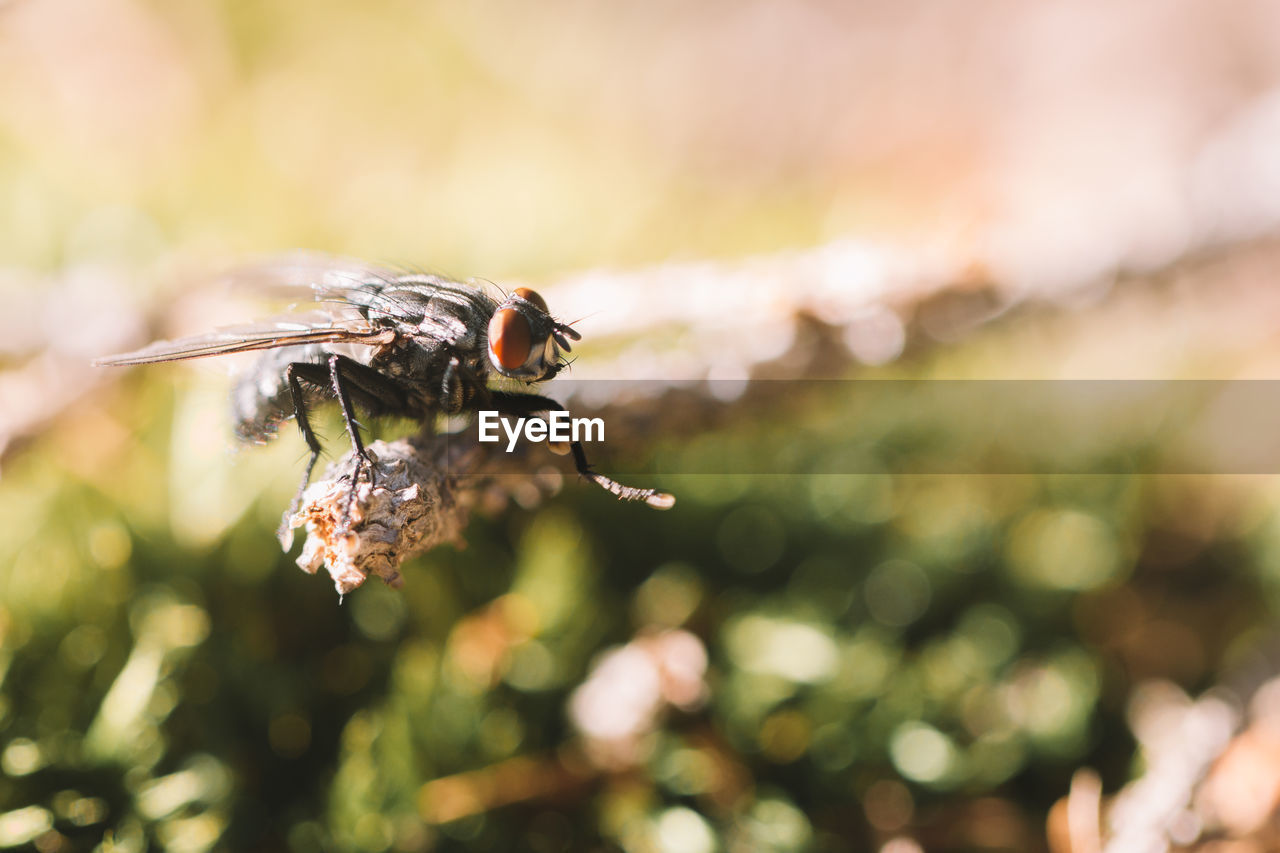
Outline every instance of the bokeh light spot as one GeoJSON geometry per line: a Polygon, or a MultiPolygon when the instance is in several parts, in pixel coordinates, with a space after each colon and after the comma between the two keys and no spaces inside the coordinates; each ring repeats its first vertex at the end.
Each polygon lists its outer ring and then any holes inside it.
{"type": "Polygon", "coordinates": [[[699,605],[703,594],[701,581],[695,568],[682,563],[670,563],[660,567],[638,588],[634,601],[634,609],[637,624],[670,627],[677,627],[685,622],[699,605]]]}
{"type": "Polygon", "coordinates": [[[1057,654],[1042,664],[1028,663],[1020,667],[1003,689],[1008,714],[1038,747],[1051,751],[1072,749],[1086,732],[1088,721],[1099,691],[1099,678],[1095,664],[1086,654],[1076,649],[1057,654]]]}
{"type": "Polygon", "coordinates": [[[524,730],[520,716],[510,708],[497,708],[485,714],[477,727],[477,733],[487,755],[494,757],[504,757],[514,753],[524,738],[524,730]]]}
{"type": "Polygon", "coordinates": [[[962,616],[956,632],[974,645],[985,666],[993,669],[1007,662],[1017,651],[1020,641],[1020,633],[1017,621],[1007,609],[995,603],[982,603],[969,608],[962,616]]]}
{"type": "Polygon", "coordinates": [[[712,853],[717,847],[716,838],[710,826],[703,817],[691,809],[684,807],[676,807],[667,810],[660,815],[654,824],[656,848],[664,853],[712,853]]]}
{"type": "Polygon", "coordinates": [[[104,820],[110,812],[107,802],[103,798],[82,796],[78,791],[68,789],[56,793],[52,801],[56,815],[76,826],[89,826],[104,820]]]}
{"type": "Polygon", "coordinates": [[[974,645],[962,636],[952,636],[931,642],[919,655],[919,666],[925,687],[933,698],[940,701],[951,701],[980,675],[980,657],[974,645]]]}
{"type": "Polygon", "coordinates": [[[945,565],[954,570],[967,571],[978,567],[971,559],[972,554],[984,548],[989,537],[991,519],[982,494],[971,481],[958,478],[943,478],[939,483],[931,483],[929,488],[915,492],[904,504],[894,526],[914,540],[914,547],[924,554],[920,558],[930,565],[945,565]]]}
{"type": "Polygon", "coordinates": [[[136,802],[139,813],[152,819],[160,819],[178,812],[193,803],[212,800],[226,793],[230,786],[230,773],[218,760],[208,755],[200,755],[189,761],[184,769],[151,780],[141,787],[136,796],[136,802]]]}
{"type": "MultiPolygon", "coordinates": [[[[872,525],[887,521],[895,512],[894,478],[888,474],[824,474],[809,478],[808,493],[809,504],[817,518],[827,522],[834,528],[847,528],[849,524],[872,525]]],[[[824,471],[851,471],[876,470],[880,467],[873,460],[842,454],[823,460],[817,470],[824,471]]]]}
{"type": "Polygon", "coordinates": [[[192,817],[174,819],[158,824],[157,835],[165,850],[175,853],[203,853],[214,847],[225,828],[225,817],[215,813],[206,812],[192,817]]]}
{"type": "Polygon", "coordinates": [[[830,679],[835,673],[838,663],[837,647],[829,633],[824,629],[803,623],[751,614],[732,622],[725,633],[729,653],[738,665],[749,671],[775,675],[795,682],[816,683],[830,679]]]}
{"type": "Polygon", "coordinates": [[[701,750],[689,748],[681,748],[672,751],[662,759],[659,769],[660,777],[669,789],[678,795],[694,795],[704,793],[711,789],[716,780],[717,768],[713,758],[701,750]]]}
{"type": "Polygon", "coordinates": [[[862,798],[863,807],[869,823],[878,830],[888,833],[898,831],[909,823],[914,812],[914,801],[907,786],[894,779],[882,779],[869,786],[862,798]]]}
{"type": "Polygon", "coordinates": [[[894,731],[890,744],[890,755],[894,765],[902,775],[911,780],[928,784],[941,782],[953,771],[956,760],[956,750],[951,740],[935,728],[923,722],[908,722],[902,724],[894,731]]]}
{"type": "Polygon", "coordinates": [[[531,640],[519,644],[510,650],[510,659],[505,672],[505,682],[518,689],[525,691],[536,691],[548,689],[557,683],[559,676],[555,656],[545,643],[535,640],[531,640]]]}
{"type": "Polygon", "coordinates": [[[354,828],[354,841],[361,850],[374,852],[387,849],[394,839],[393,827],[382,815],[374,814],[365,814],[356,820],[354,828]]]}
{"type": "Polygon", "coordinates": [[[29,842],[53,828],[53,815],[46,809],[34,805],[0,814],[0,846],[13,847],[29,842]]]}
{"type": "Polygon", "coordinates": [[[899,628],[908,626],[925,613],[931,597],[931,585],[928,577],[923,570],[914,564],[903,560],[892,560],[878,566],[869,574],[864,586],[867,611],[876,621],[889,627],[899,628]]]}
{"type": "Polygon", "coordinates": [[[352,618],[357,628],[369,639],[377,641],[388,641],[398,636],[407,616],[404,597],[387,587],[376,585],[368,585],[352,596],[352,618]]]}
{"type": "Polygon", "coordinates": [[[881,692],[900,656],[900,650],[890,644],[882,635],[885,631],[877,626],[868,626],[857,633],[852,640],[844,642],[841,654],[841,663],[838,686],[841,695],[851,699],[873,696],[881,692]]]}
{"type": "Polygon", "coordinates": [[[781,764],[789,763],[801,757],[809,747],[812,735],[812,727],[808,718],[802,712],[791,709],[776,712],[768,717],[761,726],[758,738],[762,752],[771,761],[781,764]]]}
{"type": "Polygon", "coordinates": [[[1122,567],[1122,557],[1115,536],[1106,524],[1095,516],[1076,510],[1036,510],[1024,518],[1012,529],[1006,553],[1015,577],[1029,585],[1061,590],[1084,590],[1096,588],[1119,577],[1122,567]]]}
{"type": "Polygon", "coordinates": [[[15,738],[6,747],[0,757],[0,768],[9,776],[14,777],[27,775],[40,769],[46,763],[39,745],[34,741],[28,738],[15,738]]]}
{"type": "Polygon", "coordinates": [[[132,543],[127,530],[120,524],[113,522],[105,522],[96,526],[89,532],[88,541],[89,554],[94,561],[102,569],[112,570],[124,565],[131,555],[132,543]]]}
{"type": "Polygon", "coordinates": [[[909,837],[904,836],[900,836],[889,840],[879,849],[879,853],[924,853],[924,848],[915,840],[909,837]]]}
{"type": "Polygon", "coordinates": [[[82,670],[92,667],[102,658],[106,650],[106,633],[102,628],[92,624],[83,624],[71,630],[64,638],[59,647],[60,657],[72,668],[82,670]]]}
{"type": "Polygon", "coordinates": [[[536,627],[539,633],[552,633],[571,617],[582,598],[589,594],[594,566],[590,559],[591,551],[590,540],[578,519],[566,512],[551,510],[538,513],[521,539],[519,566],[509,593],[520,596],[520,607],[531,607],[536,614],[536,627]]]}
{"type": "Polygon", "coordinates": [[[806,849],[812,837],[812,827],[806,814],[786,800],[775,796],[762,798],[751,811],[749,822],[751,850],[796,851],[806,849]]]}

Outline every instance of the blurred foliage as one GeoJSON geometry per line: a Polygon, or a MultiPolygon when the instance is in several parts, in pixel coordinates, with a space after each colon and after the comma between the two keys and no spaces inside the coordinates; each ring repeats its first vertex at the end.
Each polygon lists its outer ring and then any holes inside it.
{"type": "MultiPolygon", "coordinates": [[[[1209,519],[1214,488],[1201,478],[1116,476],[683,475],[668,478],[681,503],[668,514],[620,504],[573,481],[543,508],[476,518],[462,550],[443,549],[409,565],[401,592],[371,582],[339,603],[325,578],[303,575],[276,551],[272,532],[299,449],[288,434],[275,447],[193,461],[191,418],[207,391],[186,381],[176,396],[142,374],[112,391],[113,428],[89,434],[102,412],[73,415],[6,470],[0,510],[20,536],[3,539],[3,736],[0,838],[7,846],[33,839],[39,850],[244,849],[837,850],[911,832],[931,849],[1026,849],[1041,845],[1043,814],[1083,762],[1117,785],[1131,772],[1123,703],[1137,681],[1164,676],[1192,688],[1213,682],[1234,645],[1264,622],[1272,599],[1275,523],[1260,518],[1252,531],[1204,526],[1192,541],[1187,518],[1209,519]],[[706,697],[651,717],[622,761],[599,761],[571,720],[572,700],[604,650],[679,627],[707,648],[706,697]],[[205,509],[177,492],[206,490],[205,509]],[[170,468],[187,457],[181,480],[170,468]]],[[[769,451],[777,437],[765,430],[724,434],[721,449],[746,458],[769,451]]],[[[854,449],[876,459],[875,443],[854,449]]]]}

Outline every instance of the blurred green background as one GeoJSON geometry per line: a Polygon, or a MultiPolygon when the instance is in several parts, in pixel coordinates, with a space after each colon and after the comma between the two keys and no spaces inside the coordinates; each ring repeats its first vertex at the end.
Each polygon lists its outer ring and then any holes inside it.
{"type": "MultiPolygon", "coordinates": [[[[1219,683],[1264,639],[1280,605],[1280,535],[1274,483],[1266,477],[967,476],[823,474],[820,459],[795,476],[673,475],[657,484],[680,497],[668,514],[623,505],[572,480],[539,507],[476,514],[461,549],[442,548],[408,564],[400,592],[372,582],[339,603],[327,579],[300,573],[271,535],[295,485],[304,447],[290,429],[274,445],[231,454],[222,365],[109,373],[88,368],[90,357],[252,316],[206,289],[208,275],[254,254],[303,247],[548,289],[573,271],[764,255],[852,240],[925,264],[940,296],[925,300],[885,273],[869,300],[901,317],[906,342],[869,360],[909,377],[1272,377],[1280,358],[1274,343],[1280,67],[1274,7],[1260,3],[777,3],[317,3],[222,0],[11,0],[0,5],[0,368],[0,519],[0,846],[54,851],[449,850],[1044,850],[1046,815],[1080,766],[1096,767],[1110,793],[1142,769],[1124,713],[1136,687],[1161,678],[1194,693],[1219,683]]],[[[846,410],[810,400],[720,424],[698,438],[729,462],[830,448],[846,410]]],[[[742,281],[706,266],[710,301],[654,288],[685,319],[687,339],[747,330],[742,281]]],[[[583,367],[615,354],[605,334],[625,295],[601,285],[582,301],[583,367]]],[[[893,436],[912,428],[908,409],[880,413],[880,438],[845,448],[861,460],[903,459],[893,436]]],[[[769,310],[789,324],[814,280],[783,275],[767,283],[769,310]]],[[[865,376],[847,351],[823,375],[865,376]]],[[[704,367],[674,343],[662,363],[704,367]]],[[[857,323],[826,316],[837,338],[857,323]]]]}

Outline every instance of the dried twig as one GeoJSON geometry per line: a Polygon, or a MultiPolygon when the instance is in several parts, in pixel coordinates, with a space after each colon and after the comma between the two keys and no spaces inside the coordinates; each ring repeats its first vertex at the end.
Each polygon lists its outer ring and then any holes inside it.
{"type": "Polygon", "coordinates": [[[390,442],[375,441],[367,448],[373,463],[373,483],[364,475],[351,490],[356,458],[353,452],[331,465],[320,479],[308,486],[299,509],[284,519],[280,539],[286,551],[292,545],[294,528],[305,527],[307,539],[297,563],[303,570],[314,574],[323,566],[329,572],[340,595],[357,588],[370,576],[377,576],[395,589],[403,583],[398,569],[403,560],[442,544],[457,542],[473,504],[474,491],[459,489],[457,476],[476,463],[477,453],[466,456],[453,452],[446,436],[422,436],[390,442]]]}

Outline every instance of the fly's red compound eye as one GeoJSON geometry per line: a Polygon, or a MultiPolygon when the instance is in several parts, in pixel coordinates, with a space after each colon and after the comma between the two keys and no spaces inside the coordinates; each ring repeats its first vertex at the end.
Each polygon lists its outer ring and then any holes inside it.
{"type": "Polygon", "coordinates": [[[508,308],[497,311],[493,316],[488,327],[488,343],[493,356],[502,367],[509,370],[515,370],[521,367],[528,361],[532,346],[532,330],[527,319],[516,310],[508,308]]]}
{"type": "Polygon", "coordinates": [[[535,291],[528,288],[521,287],[514,290],[514,294],[530,302],[544,313],[549,313],[547,305],[544,299],[535,291]]]}

